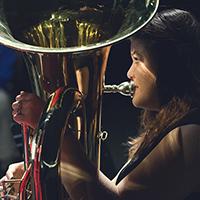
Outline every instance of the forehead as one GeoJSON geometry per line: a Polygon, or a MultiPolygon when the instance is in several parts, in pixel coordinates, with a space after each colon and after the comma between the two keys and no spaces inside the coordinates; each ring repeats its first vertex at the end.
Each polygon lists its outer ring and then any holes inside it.
{"type": "Polygon", "coordinates": [[[150,51],[149,49],[148,51],[148,43],[140,39],[133,39],[131,42],[131,46],[130,51],[131,49],[131,54],[134,54],[135,53],[140,55],[143,61],[147,67],[151,69],[151,70],[155,72],[157,68],[154,61],[155,61],[150,51]]]}
{"type": "Polygon", "coordinates": [[[152,60],[153,60],[152,56],[150,52],[150,50],[148,50],[147,45],[148,47],[148,43],[140,39],[133,39],[131,42],[131,49],[130,47],[131,54],[139,54],[139,56],[141,56],[146,63],[150,66],[153,64],[152,60]]]}
{"type": "Polygon", "coordinates": [[[139,53],[145,56],[148,56],[148,54],[144,44],[144,41],[137,39],[133,39],[131,42],[131,52],[136,51],[134,52],[139,53]]]}

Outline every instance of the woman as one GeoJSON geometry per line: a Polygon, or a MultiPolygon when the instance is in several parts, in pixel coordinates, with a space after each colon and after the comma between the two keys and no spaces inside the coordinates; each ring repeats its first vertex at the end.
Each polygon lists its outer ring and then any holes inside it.
{"type": "MultiPolygon", "coordinates": [[[[190,13],[180,10],[172,9],[163,11],[157,14],[150,23],[131,38],[131,54],[133,62],[128,72],[128,78],[135,82],[135,92],[132,101],[134,106],[144,110],[141,119],[141,125],[140,136],[129,141],[130,147],[130,151],[129,160],[118,174],[112,181],[105,177],[102,173],[97,174],[96,169],[87,159],[83,152],[79,143],[72,135],[66,135],[65,141],[66,141],[65,149],[66,155],[62,157],[61,170],[62,181],[72,200],[85,199],[127,199],[137,199],[141,200],[152,199],[173,200],[184,199],[192,193],[200,191],[200,161],[199,157],[200,151],[200,68],[199,64],[200,48],[200,30],[198,22],[194,19],[190,13]],[[68,170],[69,165],[73,167],[79,175],[68,170]]],[[[28,93],[23,92],[15,99],[17,100],[13,105],[13,116],[16,121],[20,123],[27,123],[34,128],[38,121],[29,118],[33,112],[29,110],[24,110],[28,103],[32,104],[32,99],[28,93]],[[18,112],[19,108],[19,101],[22,103],[21,112],[18,112]]],[[[38,110],[43,108],[39,105],[38,110]]],[[[10,171],[15,172],[15,169],[10,171]]]]}

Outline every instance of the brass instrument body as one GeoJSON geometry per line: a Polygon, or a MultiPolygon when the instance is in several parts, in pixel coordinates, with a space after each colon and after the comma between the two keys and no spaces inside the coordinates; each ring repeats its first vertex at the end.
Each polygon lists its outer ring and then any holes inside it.
{"type": "MultiPolygon", "coordinates": [[[[33,86],[35,93],[46,101],[48,100],[49,96],[59,88],[64,87],[71,88],[80,92],[83,96],[85,107],[85,114],[87,117],[87,130],[86,132],[90,135],[94,134],[98,134],[100,128],[98,124],[100,124],[100,116],[102,93],[103,80],[103,76],[105,72],[110,47],[107,47],[96,50],[89,54],[86,53],[82,54],[56,54],[34,55],[34,60],[36,61],[31,60],[33,57],[26,56],[26,62],[30,73],[32,77],[32,82],[35,82],[33,86]]],[[[91,156],[92,160],[98,156],[96,155],[91,156]]],[[[94,147],[97,145],[93,143],[94,147]]],[[[96,164],[99,161],[95,161],[96,164]]],[[[77,133],[79,132],[77,129],[77,133]]]]}
{"type": "MultiPolygon", "coordinates": [[[[41,182],[43,190],[43,199],[61,199],[61,192],[58,192],[59,184],[61,182],[59,176],[55,176],[60,174],[59,170],[60,164],[60,156],[55,159],[50,160],[49,155],[58,155],[62,152],[60,148],[63,143],[63,134],[69,134],[66,127],[70,124],[68,120],[72,114],[70,109],[74,108],[70,102],[77,102],[75,95],[78,91],[81,95],[81,109],[77,112],[73,112],[73,122],[71,126],[73,127],[73,132],[83,145],[86,153],[90,160],[100,167],[100,155],[99,147],[100,139],[99,135],[101,128],[101,110],[103,78],[106,69],[106,65],[110,49],[110,47],[105,47],[94,51],[77,54],[79,53],[57,54],[34,55],[34,58],[30,53],[26,57],[26,62],[32,76],[32,82],[36,81],[33,86],[35,88],[36,94],[48,102],[41,118],[40,123],[43,124],[46,120],[51,109],[49,108],[52,96],[55,96],[54,92],[58,89],[64,87],[74,92],[66,97],[64,103],[70,107],[64,111],[66,115],[59,113],[58,117],[53,111],[52,117],[55,118],[53,124],[51,121],[51,129],[49,129],[45,126],[44,131],[39,125],[34,138],[38,138],[41,133],[45,135],[42,141],[42,145],[39,140],[34,139],[32,143],[37,147],[41,145],[42,149],[40,162],[41,166],[41,182]],[[51,173],[51,176],[44,176],[43,174],[51,173]],[[52,136],[53,129],[57,133],[52,136]],[[44,163],[51,163],[53,167],[49,164],[44,163]],[[63,123],[60,122],[64,119],[63,123]],[[47,193],[44,191],[50,191],[47,193]],[[55,121],[56,118],[57,124],[55,121]]],[[[37,150],[33,148],[32,151],[33,156],[37,150]]],[[[60,110],[64,109],[64,107],[60,105],[60,110]]]]}
{"type": "MultiPolygon", "coordinates": [[[[79,133],[79,136],[75,135],[82,141],[87,140],[84,126],[86,121],[85,117],[83,116],[85,111],[84,107],[83,95],[79,91],[72,88],[63,87],[60,88],[50,97],[42,115],[36,133],[33,138],[33,143],[34,147],[32,149],[34,156],[34,167],[32,170],[32,175],[34,178],[34,182],[32,185],[32,189],[34,197],[32,195],[32,199],[67,199],[67,194],[62,186],[61,175],[64,173],[60,171],[61,164],[61,160],[64,155],[65,157],[65,151],[63,151],[63,145],[65,145],[65,141],[64,139],[66,134],[74,134],[79,133]],[[81,118],[81,123],[77,119],[81,118]],[[60,142],[63,141],[63,144],[60,142]]],[[[63,166],[63,160],[62,163],[63,166]]]]}
{"type": "MultiPolygon", "coordinates": [[[[51,173],[59,176],[60,157],[61,149],[63,142],[63,137],[69,130],[73,130],[73,134],[82,142],[86,153],[90,160],[100,167],[100,158],[101,106],[103,90],[103,82],[108,58],[111,45],[129,37],[146,24],[154,15],[158,7],[159,0],[130,0],[126,1],[86,0],[70,0],[66,1],[62,0],[33,0],[29,1],[21,0],[0,0],[0,43],[21,52],[24,56],[27,67],[34,92],[44,100],[48,102],[41,118],[33,140],[34,147],[31,152],[30,159],[34,170],[34,160],[41,145],[43,149],[40,156],[39,163],[41,171],[45,168],[44,163],[49,160],[46,166],[48,170],[55,165],[56,173],[51,173]],[[60,88],[64,88],[65,93],[59,97],[67,100],[61,105],[69,106],[65,115],[54,114],[60,109],[56,107],[50,107],[51,100],[56,93],[60,88]],[[49,116],[54,119],[53,122],[63,120],[62,127],[60,127],[57,139],[51,137],[51,131],[42,127],[49,116]],[[50,160],[48,152],[54,150],[51,155],[58,155],[58,160],[50,160]],[[77,106],[73,115],[71,111],[77,106]],[[42,135],[43,140],[37,140],[42,135]],[[73,99],[76,104],[70,103],[73,99]]],[[[41,184],[41,188],[46,187],[42,178],[46,172],[40,174],[41,184]]],[[[61,199],[58,189],[54,197],[54,199],[61,199]]],[[[42,194],[44,199],[50,199],[51,193],[47,194],[42,194]]],[[[32,199],[35,199],[36,191],[32,186],[32,199]]],[[[61,189],[61,182],[59,177],[53,184],[58,183],[61,189]]],[[[35,180],[30,177],[30,182],[34,185],[35,180]]]]}

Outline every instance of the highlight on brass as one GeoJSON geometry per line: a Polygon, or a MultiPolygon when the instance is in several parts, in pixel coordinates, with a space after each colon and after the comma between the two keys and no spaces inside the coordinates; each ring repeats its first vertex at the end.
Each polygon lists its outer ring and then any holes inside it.
{"type": "Polygon", "coordinates": [[[26,168],[23,176],[19,180],[15,177],[4,184],[4,199],[10,198],[23,200],[32,199],[45,200],[66,199],[67,193],[64,191],[62,183],[68,178],[72,178],[78,171],[78,175],[84,178],[88,175],[61,160],[65,157],[65,136],[68,134],[74,134],[83,146],[87,157],[100,169],[100,157],[101,141],[106,138],[106,134],[101,129],[101,117],[102,97],[103,93],[119,92],[124,95],[129,96],[133,96],[135,87],[133,82],[125,82],[116,86],[103,85],[110,48],[115,43],[129,37],[149,22],[158,8],[159,0],[40,0],[0,0],[0,43],[7,46],[15,49],[23,54],[27,67],[33,90],[37,95],[47,102],[38,126],[32,139],[32,144],[30,148],[28,145],[28,140],[24,133],[24,145],[26,154],[25,164],[26,168]]]}
{"type": "Polygon", "coordinates": [[[103,92],[106,93],[119,93],[125,96],[128,96],[133,97],[135,90],[135,85],[133,81],[127,82],[129,81],[124,81],[126,82],[123,82],[118,85],[104,85],[103,92]]]}
{"type": "Polygon", "coordinates": [[[37,0],[33,1],[17,0],[1,0],[1,16],[4,16],[6,20],[1,20],[0,27],[0,42],[6,45],[15,47],[25,51],[50,52],[56,51],[63,52],[67,52],[87,50],[96,48],[106,46],[126,38],[131,35],[147,23],[151,19],[158,7],[158,0],[135,0],[125,1],[88,0],[71,0],[67,1],[61,0],[55,0],[50,2],[46,0],[41,1],[37,0]]]}

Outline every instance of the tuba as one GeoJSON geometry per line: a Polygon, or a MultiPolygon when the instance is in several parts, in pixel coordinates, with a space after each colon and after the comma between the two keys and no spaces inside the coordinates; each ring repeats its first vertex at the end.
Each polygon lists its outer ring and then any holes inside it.
{"type": "MultiPolygon", "coordinates": [[[[19,183],[19,188],[15,195],[11,194],[11,190],[4,192],[4,198],[11,198],[23,200],[29,199],[43,200],[68,199],[67,195],[62,186],[60,164],[62,161],[62,155],[66,153],[63,149],[66,134],[74,134],[82,144],[89,159],[93,162],[100,168],[100,145],[102,140],[105,139],[105,135],[101,130],[101,112],[102,96],[103,92],[118,92],[128,95],[132,95],[134,87],[133,84],[127,82],[117,86],[108,86],[104,85],[104,80],[109,52],[112,45],[129,37],[148,23],[157,11],[159,0],[28,0],[0,0],[0,43],[8,47],[13,48],[22,53],[29,73],[33,91],[46,102],[46,105],[34,134],[30,145],[26,126],[24,124],[25,172],[21,179],[14,179],[10,180],[10,184],[17,182],[19,183]]],[[[74,170],[70,168],[66,170],[74,170]]]]}

